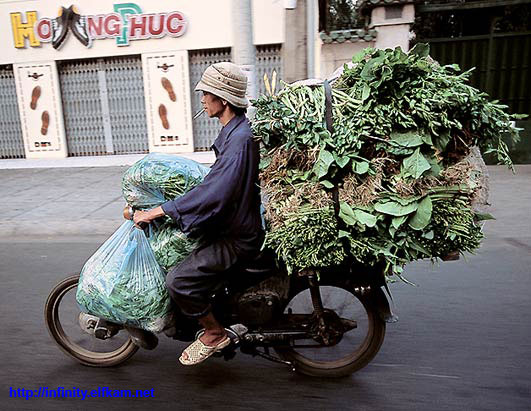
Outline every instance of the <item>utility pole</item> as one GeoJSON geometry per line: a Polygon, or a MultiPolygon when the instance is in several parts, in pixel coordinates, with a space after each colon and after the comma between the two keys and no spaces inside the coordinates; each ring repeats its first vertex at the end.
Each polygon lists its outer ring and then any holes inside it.
{"type": "MultiPolygon", "coordinates": [[[[233,14],[233,40],[232,55],[233,63],[238,64],[247,76],[248,80],[247,97],[251,99],[257,99],[256,55],[253,37],[252,0],[232,0],[233,14]]],[[[248,113],[252,116],[252,112],[248,113]]]]}
{"type": "Polygon", "coordinates": [[[307,78],[314,78],[316,74],[315,65],[315,50],[316,22],[316,13],[317,5],[316,0],[306,0],[306,13],[307,23],[306,21],[307,34],[306,38],[307,44],[307,78]]]}

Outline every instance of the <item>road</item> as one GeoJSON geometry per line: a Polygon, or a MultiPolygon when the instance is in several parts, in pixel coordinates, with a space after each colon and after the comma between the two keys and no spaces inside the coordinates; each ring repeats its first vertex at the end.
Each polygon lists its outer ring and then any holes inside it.
{"type": "Polygon", "coordinates": [[[190,410],[200,409],[263,410],[268,409],[343,410],[529,410],[531,406],[531,322],[528,317],[531,310],[531,226],[528,219],[531,200],[531,168],[508,182],[493,175],[492,212],[499,218],[485,225],[486,240],[476,256],[434,266],[425,261],[407,266],[406,275],[417,287],[401,283],[392,284],[395,311],[400,322],[388,325],[386,338],[380,352],[371,364],[351,377],[335,380],[319,380],[294,374],[284,366],[240,354],[231,362],[213,358],[199,367],[186,368],[178,365],[177,357],[184,345],[164,337],[155,352],[140,351],[125,365],[111,369],[94,369],[81,366],[66,356],[54,345],[45,328],[42,311],[47,294],[56,282],[79,269],[106,237],[100,235],[0,237],[0,315],[2,327],[0,350],[2,365],[0,371],[1,389],[0,406],[1,410],[51,410],[103,408],[113,410],[177,409],[190,410]],[[29,399],[9,397],[10,388],[70,388],[74,387],[91,390],[101,386],[116,389],[154,389],[155,398],[133,399],[29,399]]]}

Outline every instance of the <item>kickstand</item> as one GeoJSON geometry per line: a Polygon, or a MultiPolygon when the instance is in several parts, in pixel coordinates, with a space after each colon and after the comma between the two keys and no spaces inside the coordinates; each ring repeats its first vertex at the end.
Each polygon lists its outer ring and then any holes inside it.
{"type": "Polygon", "coordinates": [[[270,361],[277,363],[283,364],[289,366],[292,371],[296,371],[294,363],[279,358],[270,354],[270,352],[269,347],[264,347],[264,352],[262,352],[257,349],[253,350],[253,354],[254,354],[270,361]]]}

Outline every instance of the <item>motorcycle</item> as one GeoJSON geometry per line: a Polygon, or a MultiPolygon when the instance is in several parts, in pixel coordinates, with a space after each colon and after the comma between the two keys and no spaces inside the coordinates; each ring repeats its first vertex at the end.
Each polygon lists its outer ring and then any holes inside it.
{"type": "MultiPolygon", "coordinates": [[[[387,323],[396,321],[383,288],[385,281],[380,267],[369,267],[352,264],[316,272],[312,270],[288,275],[284,268],[277,266],[273,255],[261,253],[252,263],[234,270],[211,294],[211,302],[215,316],[226,329],[232,344],[213,355],[230,361],[238,351],[286,365],[292,370],[306,375],[318,377],[338,377],[350,375],[367,365],[377,354],[383,342],[387,323]]],[[[155,335],[142,330],[108,322],[80,311],[74,298],[80,275],[73,275],[58,283],[49,294],[44,309],[45,323],[52,338],[66,354],[86,366],[99,367],[118,366],[129,359],[141,348],[153,349],[158,341],[155,335]]],[[[175,310],[171,325],[163,331],[168,337],[183,341],[192,341],[200,336],[202,331],[198,323],[188,319],[175,310]]]]}

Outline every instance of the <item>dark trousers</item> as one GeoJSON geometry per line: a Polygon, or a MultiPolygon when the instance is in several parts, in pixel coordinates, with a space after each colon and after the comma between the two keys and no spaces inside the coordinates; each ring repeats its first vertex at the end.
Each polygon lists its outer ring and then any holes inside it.
{"type": "Polygon", "coordinates": [[[199,318],[204,316],[210,312],[209,296],[216,286],[239,265],[244,263],[259,253],[259,246],[252,248],[246,247],[242,249],[236,240],[223,238],[203,242],[179,265],[169,271],[166,278],[166,284],[171,298],[179,307],[184,314],[190,317],[199,318]]]}

